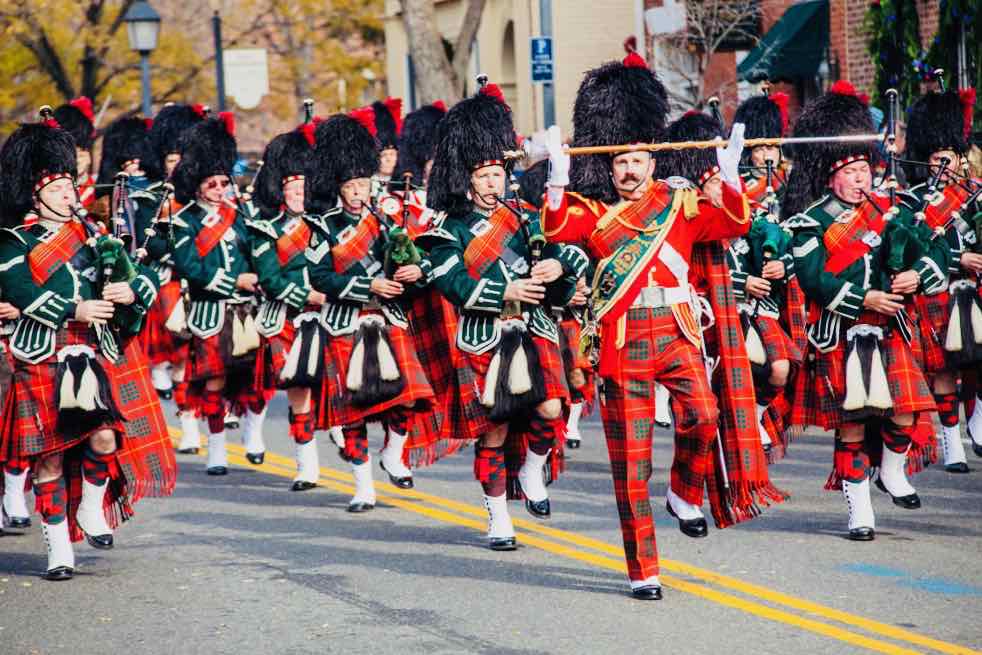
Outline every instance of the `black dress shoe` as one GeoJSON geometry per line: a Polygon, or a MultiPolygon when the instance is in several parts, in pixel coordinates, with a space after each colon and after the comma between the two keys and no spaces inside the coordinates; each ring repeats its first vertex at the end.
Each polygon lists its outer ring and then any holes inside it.
{"type": "Polygon", "coordinates": [[[317,485],[317,483],[304,480],[295,480],[292,484],[291,491],[297,492],[306,491],[315,488],[317,485]]]}
{"type": "Polygon", "coordinates": [[[31,527],[31,519],[28,517],[17,517],[5,516],[4,527],[15,529],[25,529],[31,527]]]}
{"type": "Polygon", "coordinates": [[[73,579],[74,569],[66,566],[60,566],[53,569],[46,571],[41,577],[46,580],[51,581],[62,581],[73,579]]]}
{"type": "Polygon", "coordinates": [[[960,474],[969,473],[970,470],[966,462],[962,462],[950,464],[945,466],[946,472],[960,474]]]}
{"type": "Polygon", "coordinates": [[[769,457],[773,449],[773,445],[769,443],[770,444],[766,444],[762,445],[762,448],[765,455],[769,457]]]}
{"type": "Polygon", "coordinates": [[[102,550],[108,550],[113,548],[114,545],[113,534],[97,535],[90,535],[86,534],[85,536],[88,543],[94,548],[102,550]]]}
{"type": "Polygon", "coordinates": [[[387,474],[391,484],[401,489],[410,489],[414,488],[413,476],[398,477],[393,475],[386,470],[384,463],[380,460],[380,467],[387,474]]]}
{"type": "Polygon", "coordinates": [[[224,466],[216,466],[212,467],[207,467],[206,473],[211,476],[223,476],[228,474],[228,469],[224,466]]]}
{"type": "Polygon", "coordinates": [[[708,525],[705,518],[693,519],[686,520],[680,519],[671,506],[669,502],[666,502],[666,508],[669,514],[678,520],[680,529],[683,534],[692,538],[702,538],[708,536],[708,525]]]}
{"type": "Polygon", "coordinates": [[[493,538],[489,538],[489,548],[494,551],[513,551],[518,549],[517,542],[515,537],[503,538],[491,537],[493,538]]]}
{"type": "Polygon", "coordinates": [[[878,475],[875,484],[881,491],[890,495],[894,504],[905,509],[917,509],[921,507],[921,502],[918,495],[916,493],[905,496],[897,497],[892,495],[887,489],[879,476],[878,475]]]}
{"type": "Polygon", "coordinates": [[[858,528],[850,529],[847,536],[848,540],[859,541],[872,541],[875,537],[875,529],[868,527],[860,527],[858,528]]]}
{"type": "Polygon", "coordinates": [[[644,600],[662,600],[662,587],[655,585],[649,585],[633,589],[632,590],[632,595],[635,599],[644,600]]]}
{"type": "Polygon", "coordinates": [[[260,453],[246,453],[246,457],[249,462],[254,465],[262,465],[264,462],[265,452],[260,453]]]}
{"type": "Polygon", "coordinates": [[[171,400],[173,397],[173,389],[162,390],[158,389],[157,393],[160,398],[164,400],[171,400]]]}
{"type": "Polygon", "coordinates": [[[551,516],[551,506],[548,498],[540,501],[532,501],[526,497],[525,502],[525,506],[528,512],[535,518],[546,519],[551,516]]]}
{"type": "Polygon", "coordinates": [[[362,513],[370,511],[375,508],[375,504],[371,503],[361,502],[357,502],[355,503],[350,503],[347,508],[347,512],[352,513],[362,513]]]}
{"type": "Polygon", "coordinates": [[[656,419],[655,424],[655,425],[659,427],[665,429],[667,429],[672,426],[670,422],[657,421],[656,419]]]}
{"type": "Polygon", "coordinates": [[[190,448],[177,449],[177,454],[192,455],[197,455],[199,452],[199,448],[195,447],[190,448]]]}
{"type": "Polygon", "coordinates": [[[982,457],[982,445],[975,443],[973,439],[972,444],[972,448],[975,455],[979,457],[982,457]]]}
{"type": "Polygon", "coordinates": [[[570,449],[579,449],[581,445],[581,439],[569,438],[567,436],[566,443],[566,447],[570,449]]]}
{"type": "Polygon", "coordinates": [[[224,425],[228,429],[238,429],[240,426],[239,418],[233,416],[225,419],[224,425]]]}

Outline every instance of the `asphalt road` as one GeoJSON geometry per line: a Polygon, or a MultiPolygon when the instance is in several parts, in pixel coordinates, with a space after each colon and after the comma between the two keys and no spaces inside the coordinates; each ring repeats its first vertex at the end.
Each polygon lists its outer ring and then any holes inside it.
{"type": "MultiPolygon", "coordinates": [[[[956,477],[935,466],[913,480],[925,504],[920,511],[902,511],[876,491],[877,540],[867,544],[842,539],[846,516],[841,495],[822,491],[831,458],[831,437],[810,434],[795,443],[787,459],[772,467],[772,479],[794,497],[756,520],[694,541],[684,536],[663,509],[671,442],[664,430],[656,446],[652,487],[666,597],[660,602],[639,602],[629,598],[606,451],[597,417],[585,419],[583,448],[572,453],[568,472],[552,489],[553,519],[537,523],[515,502],[511,506],[522,547],[514,553],[494,553],[485,548],[480,488],[472,478],[470,449],[417,473],[415,492],[402,492],[389,485],[375,467],[380,504],[372,513],[355,516],[344,511],[352,490],[347,468],[321,434],[322,486],[305,494],[288,491],[293,465],[284,398],[276,398],[267,421],[268,462],[258,469],[246,463],[242,448],[232,439],[230,476],[206,477],[203,457],[179,456],[181,473],[174,497],[140,502],[136,518],[117,531],[115,550],[107,553],[77,544],[78,576],[70,583],[49,583],[38,578],[47,563],[39,528],[0,538],[0,653],[203,653],[357,653],[746,653],[960,653],[982,648],[982,461],[969,452],[973,473],[956,477]]],[[[380,446],[380,432],[372,432],[373,451],[380,446]]]]}

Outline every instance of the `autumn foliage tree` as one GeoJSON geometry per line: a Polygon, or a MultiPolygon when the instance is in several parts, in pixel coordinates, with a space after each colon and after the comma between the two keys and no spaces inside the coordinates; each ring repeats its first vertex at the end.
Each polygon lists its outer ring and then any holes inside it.
{"type": "MultiPolygon", "coordinates": [[[[363,90],[382,75],[381,53],[383,0],[152,0],[153,7],[163,16],[158,47],[151,55],[153,104],[157,106],[167,101],[191,101],[215,104],[214,53],[210,21],[213,10],[222,12],[224,47],[262,47],[268,49],[271,87],[269,99],[256,111],[271,112],[278,120],[262,122],[269,139],[278,125],[292,122],[304,97],[313,96],[327,112],[360,100],[363,90]]],[[[130,50],[123,16],[135,0],[0,0],[0,111],[0,134],[9,132],[15,122],[31,118],[41,104],[56,105],[83,94],[92,98],[97,110],[109,106],[103,125],[120,113],[139,111],[141,97],[139,55],[130,50]]]]}

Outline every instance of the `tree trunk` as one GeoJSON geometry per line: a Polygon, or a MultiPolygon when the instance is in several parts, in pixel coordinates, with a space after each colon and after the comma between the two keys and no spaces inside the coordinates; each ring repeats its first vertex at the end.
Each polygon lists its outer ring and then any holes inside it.
{"type": "Polygon", "coordinates": [[[458,37],[454,47],[454,58],[452,64],[458,91],[463,95],[467,73],[467,69],[472,49],[472,45],[480,25],[486,0],[468,0],[468,4],[458,37]]]}
{"type": "Polygon", "coordinates": [[[435,28],[436,20],[433,0],[402,0],[402,18],[407,34],[416,80],[419,90],[421,104],[428,104],[441,99],[450,105],[460,100],[461,94],[456,85],[452,68],[444,50],[440,34],[435,28]]]}

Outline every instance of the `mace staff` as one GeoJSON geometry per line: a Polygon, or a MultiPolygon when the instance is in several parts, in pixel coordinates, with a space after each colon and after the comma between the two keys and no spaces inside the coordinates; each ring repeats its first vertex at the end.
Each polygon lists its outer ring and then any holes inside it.
{"type": "MultiPolygon", "coordinates": [[[[614,154],[643,151],[654,152],[726,147],[730,141],[721,139],[713,140],[626,144],[604,146],[592,146],[564,147],[564,152],[571,156],[602,154],[614,154]]],[[[743,142],[745,147],[750,148],[761,146],[778,146],[802,144],[839,143],[861,143],[878,142],[884,139],[883,134],[851,134],[849,135],[801,137],[771,137],[747,139],[743,142]]],[[[527,156],[524,150],[505,151],[505,159],[522,159],[527,156]]]]}

